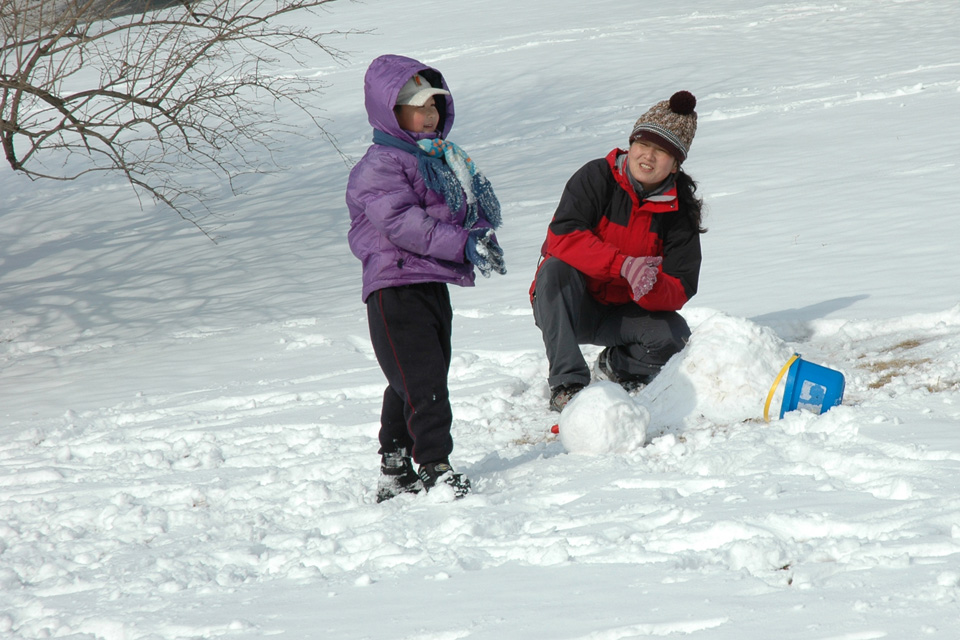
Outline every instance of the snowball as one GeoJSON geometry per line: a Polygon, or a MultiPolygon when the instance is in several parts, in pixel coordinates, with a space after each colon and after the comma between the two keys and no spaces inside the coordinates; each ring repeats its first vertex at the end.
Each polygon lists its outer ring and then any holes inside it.
{"type": "Polygon", "coordinates": [[[577,394],[564,409],[559,419],[559,431],[560,441],[568,452],[589,455],[599,455],[609,453],[626,453],[643,447],[646,437],[646,430],[650,420],[650,413],[617,384],[601,380],[590,385],[577,394]]]}

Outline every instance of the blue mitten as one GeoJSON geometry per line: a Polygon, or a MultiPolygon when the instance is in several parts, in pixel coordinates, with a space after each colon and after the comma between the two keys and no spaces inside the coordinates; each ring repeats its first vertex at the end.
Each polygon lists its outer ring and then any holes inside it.
{"type": "Polygon", "coordinates": [[[490,277],[491,273],[495,271],[503,276],[506,272],[502,249],[497,243],[491,228],[478,228],[470,231],[465,247],[465,256],[468,261],[475,265],[484,277],[490,277]]]}

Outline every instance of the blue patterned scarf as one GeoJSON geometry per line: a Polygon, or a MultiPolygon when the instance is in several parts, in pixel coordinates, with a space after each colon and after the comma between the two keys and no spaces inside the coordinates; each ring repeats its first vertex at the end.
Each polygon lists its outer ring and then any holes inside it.
{"type": "Polygon", "coordinates": [[[502,222],[499,202],[490,183],[467,154],[454,143],[438,139],[424,139],[415,145],[392,136],[378,129],[374,129],[373,143],[399,149],[415,155],[418,160],[418,169],[428,189],[443,196],[448,207],[453,212],[460,211],[465,194],[467,205],[467,215],[463,225],[471,229],[481,215],[495,230],[502,222]]]}

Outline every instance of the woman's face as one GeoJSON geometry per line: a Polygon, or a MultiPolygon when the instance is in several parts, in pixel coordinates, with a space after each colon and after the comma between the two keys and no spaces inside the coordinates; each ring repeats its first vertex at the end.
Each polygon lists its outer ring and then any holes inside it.
{"type": "Polygon", "coordinates": [[[435,103],[435,99],[431,96],[424,105],[419,107],[408,105],[401,105],[396,108],[396,115],[399,126],[404,130],[416,133],[431,133],[435,132],[439,122],[439,113],[435,103]]]}
{"type": "Polygon", "coordinates": [[[662,183],[669,175],[677,171],[678,165],[674,157],[663,148],[655,144],[640,139],[632,143],[628,151],[627,166],[632,177],[643,185],[644,189],[650,190],[662,183]]]}

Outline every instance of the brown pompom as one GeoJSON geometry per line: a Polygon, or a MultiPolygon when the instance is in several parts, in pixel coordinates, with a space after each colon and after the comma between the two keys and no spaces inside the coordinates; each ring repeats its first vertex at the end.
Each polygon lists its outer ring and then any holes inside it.
{"type": "Polygon", "coordinates": [[[693,113],[697,103],[695,96],[687,91],[679,91],[672,95],[669,101],[670,109],[675,113],[682,115],[688,115],[693,113]]]}

